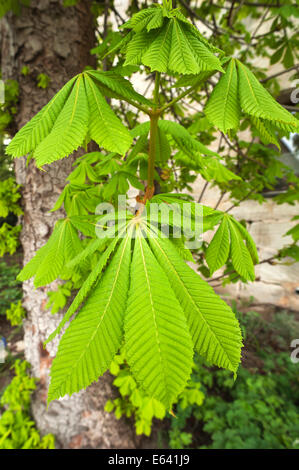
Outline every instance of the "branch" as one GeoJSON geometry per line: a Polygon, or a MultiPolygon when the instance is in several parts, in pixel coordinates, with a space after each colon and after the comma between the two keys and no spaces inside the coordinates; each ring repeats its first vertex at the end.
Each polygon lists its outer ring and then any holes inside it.
{"type": "Polygon", "coordinates": [[[284,108],[288,110],[288,111],[299,112],[299,108],[295,106],[286,105],[282,105],[283,107],[284,108]]]}
{"type": "Polygon", "coordinates": [[[194,85],[190,87],[178,96],[171,101],[160,108],[160,113],[162,113],[169,108],[171,108],[174,104],[182,99],[196,89],[197,86],[198,88],[199,82],[194,85]]]}
{"type": "Polygon", "coordinates": [[[134,101],[127,98],[121,98],[129,104],[135,107],[146,114],[150,116],[151,114],[151,113],[150,109],[146,107],[135,102],[134,101]]]}
{"type": "MultiPolygon", "coordinates": [[[[218,27],[215,30],[215,25],[211,25],[208,21],[205,20],[195,11],[183,0],[179,0],[179,3],[187,10],[191,17],[193,17],[197,19],[209,29],[214,33],[222,33],[224,34],[228,32],[225,29],[218,27]]],[[[247,44],[243,37],[230,34],[230,37],[240,42],[240,43],[247,44]]],[[[213,4],[213,6],[217,6],[215,5],[213,4]]]]}
{"type": "MultiPolygon", "coordinates": [[[[208,280],[209,283],[213,281],[217,281],[222,279],[236,272],[234,271],[230,271],[226,273],[219,276],[215,278],[210,278],[212,279],[208,280]]],[[[266,263],[270,263],[276,259],[275,255],[271,257],[261,261],[254,266],[257,266],[266,263]]],[[[222,286],[222,283],[215,285],[211,286],[214,288],[222,286]]],[[[237,272],[236,275],[231,279],[233,280],[238,277],[239,277],[239,274],[237,272]]]]}
{"type": "Polygon", "coordinates": [[[238,206],[243,202],[248,199],[251,195],[257,188],[258,187],[255,187],[251,189],[249,193],[248,193],[240,200],[234,204],[225,211],[227,213],[234,209],[234,208],[238,206]]]}
{"type": "Polygon", "coordinates": [[[295,69],[298,69],[299,71],[299,64],[297,64],[289,68],[274,74],[262,80],[260,80],[260,83],[263,83],[271,79],[275,78],[291,71],[295,69]]]}

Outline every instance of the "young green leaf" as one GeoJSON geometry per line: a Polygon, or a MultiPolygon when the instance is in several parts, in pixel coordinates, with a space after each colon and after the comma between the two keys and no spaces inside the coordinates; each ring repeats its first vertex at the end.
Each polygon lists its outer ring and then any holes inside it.
{"type": "Polygon", "coordinates": [[[86,93],[90,110],[89,131],[90,137],[97,142],[99,146],[101,146],[110,151],[124,154],[132,144],[132,138],[128,130],[126,129],[107,103],[104,97],[100,92],[94,81],[87,74],[85,78],[86,93]]]}
{"type": "Polygon", "coordinates": [[[50,163],[69,155],[84,143],[87,136],[109,151],[125,154],[132,142],[132,138],[129,132],[114,113],[106,101],[103,93],[107,95],[138,102],[150,104],[150,102],[134,91],[133,87],[124,78],[109,72],[87,71],[71,79],[46,106],[28,123],[17,133],[7,148],[7,153],[15,157],[23,156],[32,150],[38,166],[50,163]]]}
{"type": "Polygon", "coordinates": [[[74,84],[78,77],[78,75],[69,81],[52,99],[47,105],[43,107],[39,113],[35,116],[23,127],[22,127],[9,144],[6,150],[6,153],[15,157],[20,157],[25,155],[30,152],[35,150],[40,143],[50,134],[55,122],[62,110],[72,90],[74,84]]]}
{"type": "Polygon", "coordinates": [[[136,33],[126,45],[126,60],[125,65],[133,65],[141,63],[150,67],[151,71],[180,73],[183,74],[197,74],[203,71],[211,71],[216,70],[223,71],[219,60],[213,53],[215,50],[200,34],[197,30],[178,10],[167,11],[161,7],[162,15],[158,8],[151,8],[143,11],[133,17],[124,27],[132,29],[136,33]]]}
{"type": "Polygon", "coordinates": [[[226,133],[230,129],[238,129],[240,123],[241,109],[238,97],[238,76],[235,61],[231,60],[227,68],[226,72],[221,78],[212,93],[205,108],[205,112],[210,122],[211,122],[223,132],[226,133]]]}
{"type": "Polygon", "coordinates": [[[244,279],[254,281],[255,279],[255,275],[253,262],[249,251],[245,244],[244,244],[242,235],[240,232],[239,228],[232,218],[227,218],[229,226],[231,245],[230,253],[233,265],[235,269],[244,279]]]}
{"type": "Polygon", "coordinates": [[[265,119],[270,121],[279,127],[285,128],[285,125],[289,130],[298,131],[298,122],[296,118],[279,104],[274,99],[260,83],[252,72],[243,64],[238,59],[237,62],[239,81],[239,93],[242,109],[248,114],[255,117],[265,119]]]}
{"type": "Polygon", "coordinates": [[[90,76],[95,79],[103,95],[114,98],[118,98],[135,102],[146,105],[151,107],[153,103],[140,94],[135,91],[130,81],[117,74],[113,72],[106,72],[100,71],[90,70],[85,72],[85,76],[90,76]]]}
{"type": "Polygon", "coordinates": [[[244,226],[233,218],[231,218],[232,223],[234,223],[237,227],[243,239],[245,240],[247,248],[251,256],[253,263],[255,264],[259,263],[259,258],[256,246],[251,236],[244,226]]]}
{"type": "Polygon", "coordinates": [[[271,123],[272,122],[261,119],[255,117],[251,117],[251,121],[254,126],[255,127],[262,142],[267,145],[272,143],[273,144],[280,150],[280,145],[275,134],[276,128],[275,130],[275,126],[271,125],[271,123]]]}
{"type": "Polygon", "coordinates": [[[175,295],[167,278],[148,245],[140,229],[137,229],[131,272],[131,283],[125,320],[125,344],[126,357],[135,378],[150,395],[163,403],[169,409],[176,397],[184,389],[191,372],[193,351],[192,344],[184,313],[175,295]],[[160,290],[163,284],[163,291],[160,290]]]}
{"type": "Polygon", "coordinates": [[[50,163],[69,155],[81,146],[87,133],[89,116],[88,105],[85,94],[85,90],[83,76],[80,74],[74,85],[71,93],[55,122],[53,128],[48,136],[39,144],[34,153],[34,157],[39,167],[50,163]]]}
{"type": "MultiPolygon", "coordinates": [[[[87,296],[95,283],[98,281],[111,255],[114,251],[116,247],[119,242],[119,238],[115,237],[110,243],[100,258],[94,269],[90,273],[83,283],[80,289],[72,303],[58,326],[45,342],[45,345],[52,341],[60,332],[64,326],[71,318],[76,312],[87,296]]],[[[85,252],[84,255],[87,256],[90,254],[85,252]]],[[[99,248],[100,244],[99,242],[96,248],[99,248]]],[[[92,243],[94,248],[95,243],[92,243]]],[[[107,242],[106,238],[104,242],[107,242]]],[[[100,240],[95,240],[98,242],[100,240]]]]}
{"type": "Polygon", "coordinates": [[[240,360],[242,341],[240,329],[237,321],[231,309],[219,296],[215,294],[212,288],[205,282],[182,260],[169,240],[154,236],[149,238],[149,241],[157,259],[165,272],[172,287],[185,313],[195,349],[210,362],[220,367],[226,368],[236,373],[240,360]]]}

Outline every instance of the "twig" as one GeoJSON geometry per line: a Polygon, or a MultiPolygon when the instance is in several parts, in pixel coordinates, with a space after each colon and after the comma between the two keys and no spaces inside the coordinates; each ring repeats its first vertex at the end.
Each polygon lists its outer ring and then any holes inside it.
{"type": "Polygon", "coordinates": [[[220,197],[215,207],[214,206],[214,210],[217,210],[226,193],[226,191],[225,191],[223,192],[222,192],[220,197]]]}
{"type": "Polygon", "coordinates": [[[198,200],[198,202],[199,204],[202,200],[204,194],[209,184],[209,183],[207,180],[204,186],[202,191],[198,200]]]}

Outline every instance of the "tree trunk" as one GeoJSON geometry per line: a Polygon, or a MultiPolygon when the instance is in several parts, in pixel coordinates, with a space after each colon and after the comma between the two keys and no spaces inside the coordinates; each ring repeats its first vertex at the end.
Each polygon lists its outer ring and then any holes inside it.
{"type": "MultiPolygon", "coordinates": [[[[95,66],[89,54],[95,40],[93,19],[90,10],[91,1],[82,0],[74,7],[64,8],[61,0],[32,0],[29,8],[23,8],[19,18],[8,13],[1,21],[1,66],[3,79],[14,78],[19,82],[20,92],[18,111],[16,115],[12,132],[16,131],[44,106],[66,81],[79,72],[87,65],[95,66]],[[37,88],[37,77],[42,72],[50,77],[50,85],[47,89],[37,88]],[[29,74],[24,76],[21,71],[24,66],[29,67],[29,74]]],[[[65,448],[135,448],[134,431],[123,421],[116,421],[114,415],[104,412],[105,401],[113,396],[113,392],[111,383],[112,379],[108,374],[84,391],[65,399],[53,402],[46,412],[46,402],[50,365],[56,352],[57,342],[52,343],[43,351],[42,343],[55,328],[62,316],[52,316],[46,308],[48,299],[47,292],[58,285],[54,282],[50,287],[34,289],[32,280],[23,284],[24,294],[23,304],[28,313],[24,326],[25,334],[25,356],[32,366],[33,374],[40,379],[38,389],[32,404],[33,415],[42,434],[51,432],[56,435],[58,446],[65,448]]],[[[23,203],[24,213],[21,240],[24,252],[24,263],[28,262],[33,256],[36,250],[45,244],[57,219],[63,216],[61,212],[49,213],[65,184],[65,179],[71,171],[72,158],[66,158],[46,167],[46,172],[39,171],[32,160],[26,169],[24,156],[15,163],[17,179],[23,186],[23,203]]]]}

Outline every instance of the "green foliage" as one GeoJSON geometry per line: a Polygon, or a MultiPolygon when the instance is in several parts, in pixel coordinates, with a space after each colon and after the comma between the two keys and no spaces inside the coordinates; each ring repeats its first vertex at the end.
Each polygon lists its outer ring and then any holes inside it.
{"type": "Polygon", "coordinates": [[[5,390],[1,397],[0,404],[4,409],[0,418],[0,449],[55,449],[54,435],[50,434],[41,437],[32,420],[29,413],[30,407],[30,397],[36,387],[36,381],[28,375],[29,364],[24,361],[17,360],[14,364],[14,368],[15,376],[5,390]]]}
{"type": "Polygon", "coordinates": [[[52,314],[56,314],[66,306],[68,298],[71,294],[71,290],[73,286],[73,284],[71,281],[67,281],[67,282],[59,286],[57,290],[55,291],[49,291],[47,294],[49,298],[49,300],[46,306],[46,308],[51,308],[51,310],[52,314]]]}
{"type": "Polygon", "coordinates": [[[211,379],[211,373],[203,368],[203,372],[199,376],[200,380],[209,382],[208,388],[211,394],[206,399],[203,407],[196,412],[197,419],[202,419],[204,423],[203,430],[210,435],[212,443],[206,447],[216,449],[265,449],[298,448],[298,408],[296,404],[298,400],[298,381],[297,364],[292,364],[288,353],[281,353],[277,354],[273,353],[264,358],[264,365],[265,375],[253,374],[244,368],[240,369],[236,385],[224,371],[214,372],[211,379]],[[212,392],[220,387],[224,398],[212,392]]]}
{"type": "Polygon", "coordinates": [[[129,292],[125,322],[125,344],[126,356],[131,369],[138,383],[142,383],[143,388],[149,391],[150,395],[159,400],[169,409],[176,397],[183,390],[191,371],[193,348],[186,318],[182,309],[161,266],[146,242],[140,231],[136,231],[136,238],[132,261],[131,276],[131,288],[129,292]],[[163,295],[160,287],[160,283],[163,283],[163,295]],[[167,299],[167,305],[165,301],[165,295],[167,299]]]}
{"type": "Polygon", "coordinates": [[[78,0],[64,0],[63,2],[63,6],[67,7],[76,5],[78,2],[78,0]]]}
{"type": "Polygon", "coordinates": [[[193,376],[201,385],[206,397],[201,407],[192,406],[184,410],[176,409],[176,419],[171,420],[168,436],[171,448],[195,447],[217,449],[259,449],[298,448],[298,382],[297,365],[291,362],[289,354],[289,346],[292,339],[298,335],[298,323],[290,312],[279,311],[272,314],[270,321],[262,318],[257,312],[249,311],[245,314],[238,312],[235,305],[234,310],[240,322],[247,351],[245,361],[246,368],[241,366],[236,382],[232,380],[227,371],[217,370],[196,356],[193,376]],[[192,434],[190,430],[190,423],[192,423],[192,434]]]}
{"type": "MultiPolygon", "coordinates": [[[[22,197],[19,191],[20,185],[16,184],[15,180],[12,176],[7,179],[1,181],[0,192],[0,258],[6,253],[13,254],[16,250],[19,244],[19,235],[22,228],[21,225],[13,226],[9,223],[13,217],[11,216],[19,216],[23,214],[23,212],[19,204],[19,199],[22,197]]],[[[4,174],[10,173],[9,168],[5,168],[5,161],[3,167],[4,174]]]]}
{"type": "Polygon", "coordinates": [[[37,80],[37,85],[39,88],[46,89],[49,85],[51,80],[50,77],[43,73],[42,73],[38,75],[37,80]]]}
{"type": "Polygon", "coordinates": [[[11,304],[9,309],[6,310],[6,316],[7,320],[9,320],[12,326],[17,326],[22,324],[22,322],[26,315],[26,310],[22,307],[21,300],[19,300],[17,304],[13,303],[11,304]]]}
{"type": "Polygon", "coordinates": [[[6,218],[10,212],[18,216],[24,213],[23,212],[18,202],[21,196],[19,190],[21,186],[15,183],[15,179],[11,177],[1,182],[0,193],[0,217],[6,218]]]}
{"type": "MultiPolygon", "coordinates": [[[[293,239],[295,243],[299,240],[299,224],[296,225],[285,234],[288,235],[292,236],[293,239]]],[[[292,220],[298,220],[299,218],[299,216],[295,216],[292,220]]]]}
{"type": "Polygon", "coordinates": [[[18,276],[18,281],[23,281],[29,279],[34,275],[35,279],[34,283],[36,287],[39,287],[50,283],[56,279],[59,275],[65,271],[67,262],[72,260],[81,249],[81,244],[77,232],[70,219],[65,219],[57,222],[54,230],[47,244],[39,250],[35,256],[24,268],[18,276]]]}
{"type": "Polygon", "coordinates": [[[231,257],[233,266],[240,276],[245,280],[249,280],[253,281],[255,277],[253,263],[258,263],[258,255],[253,241],[251,237],[244,227],[230,216],[224,215],[217,231],[206,252],[206,259],[212,274],[226,263],[229,256],[231,257]]]}
{"type": "Polygon", "coordinates": [[[117,378],[113,381],[119,392],[119,397],[106,403],[106,411],[115,413],[118,420],[121,416],[134,417],[136,434],[150,435],[154,418],[161,419],[167,418],[167,438],[171,449],[178,449],[194,447],[218,449],[258,449],[297,448],[298,418],[298,381],[296,365],[291,363],[288,350],[291,339],[298,334],[298,323],[290,312],[279,311],[272,314],[271,321],[263,319],[257,312],[249,311],[245,314],[238,311],[234,304],[234,310],[240,322],[247,349],[252,358],[252,365],[248,368],[241,367],[236,381],[230,376],[229,372],[213,368],[196,354],[191,378],[186,388],[179,396],[173,408],[175,416],[167,414],[167,409],[163,408],[138,386],[131,373],[123,353],[116,356],[110,367],[110,372],[117,378]]]}
{"type": "Polygon", "coordinates": [[[123,318],[126,302],[126,295],[129,284],[130,252],[130,238],[128,235],[122,242],[102,278],[100,283],[98,283],[79,314],[67,330],[60,343],[58,352],[51,369],[51,381],[48,397],[49,401],[78,391],[86,387],[106,371],[119,348],[122,336],[122,328],[123,318]]]}
{"type": "Polygon", "coordinates": [[[218,366],[227,368],[233,372],[236,373],[240,360],[240,351],[242,343],[241,336],[238,324],[229,307],[214,293],[213,289],[196,274],[191,268],[186,265],[168,240],[160,238],[150,238],[150,242],[153,250],[158,260],[165,270],[169,280],[175,290],[178,299],[185,313],[195,349],[202,355],[218,366]]]}
{"type": "MultiPolygon", "coordinates": [[[[12,79],[7,79],[4,84],[4,102],[0,104],[0,131],[1,133],[9,127],[9,125],[13,119],[14,114],[16,114],[17,110],[16,106],[17,104],[19,93],[19,86],[17,81],[12,79]]],[[[1,5],[0,7],[0,18],[1,16],[1,5]]]]}
{"type": "Polygon", "coordinates": [[[102,93],[111,97],[148,102],[143,97],[134,91],[130,83],[123,78],[113,73],[106,72],[87,71],[70,80],[34,118],[22,128],[7,148],[7,153],[15,157],[19,157],[32,151],[38,166],[50,163],[69,155],[80,146],[85,145],[92,139],[107,150],[124,154],[128,149],[132,141],[130,134],[113,112],[107,103],[102,93]]]}
{"type": "Polygon", "coordinates": [[[16,281],[16,277],[19,271],[19,266],[15,265],[11,266],[2,261],[0,263],[0,314],[4,315],[6,311],[10,306],[11,303],[17,303],[21,299],[22,295],[21,283],[16,281]]]}
{"type": "Polygon", "coordinates": [[[30,0],[1,0],[0,5],[0,18],[4,16],[7,12],[12,11],[14,14],[19,15],[21,11],[22,6],[27,6],[27,8],[30,4],[30,0]]]}
{"type": "Polygon", "coordinates": [[[19,245],[19,235],[22,228],[21,225],[15,226],[15,227],[10,225],[6,223],[2,223],[4,224],[0,227],[0,257],[2,257],[5,253],[9,253],[11,255],[15,252],[19,245]]]}
{"type": "MultiPolygon", "coordinates": [[[[133,415],[135,424],[136,434],[150,436],[152,428],[152,423],[154,418],[161,420],[167,415],[167,408],[160,402],[154,398],[146,391],[139,387],[134,379],[126,362],[124,353],[116,356],[110,366],[110,373],[117,377],[112,384],[118,388],[120,396],[113,400],[108,400],[105,406],[105,410],[109,412],[113,412],[118,420],[123,416],[129,418],[133,415]]],[[[201,406],[204,399],[204,395],[200,389],[200,383],[190,380],[185,388],[178,397],[179,407],[184,410],[191,405],[201,406]]]]}
{"type": "Polygon", "coordinates": [[[30,71],[30,70],[29,66],[26,66],[24,65],[21,70],[21,74],[24,76],[25,76],[29,75],[30,71]]]}

